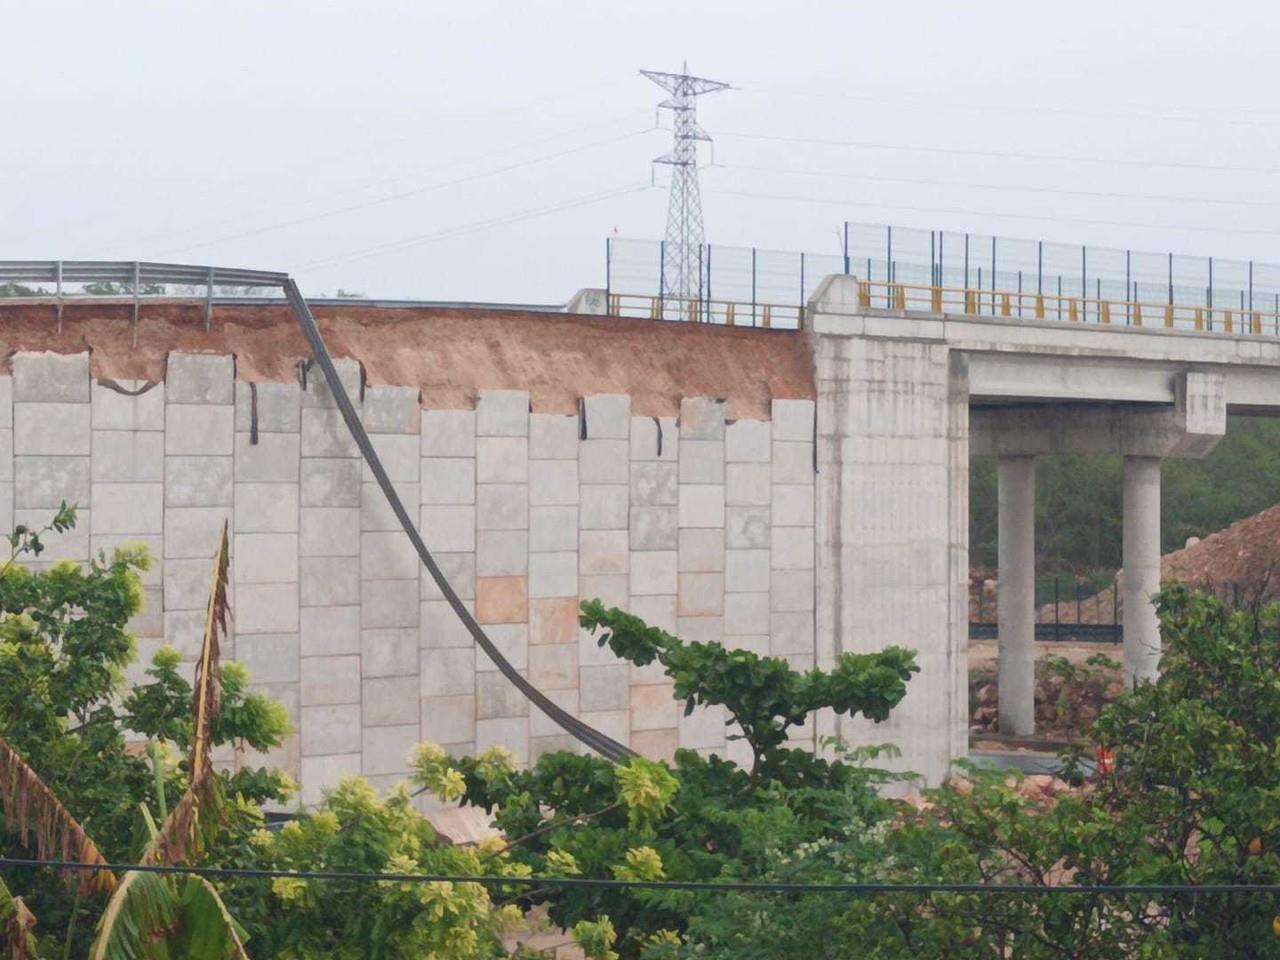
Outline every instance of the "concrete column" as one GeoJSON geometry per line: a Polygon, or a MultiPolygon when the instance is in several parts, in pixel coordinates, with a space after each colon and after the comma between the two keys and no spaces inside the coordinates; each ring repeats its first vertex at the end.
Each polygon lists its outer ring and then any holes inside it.
{"type": "Polygon", "coordinates": [[[1124,676],[1127,683],[1156,678],[1161,647],[1157,618],[1150,598],[1160,589],[1160,479],[1161,459],[1154,457],[1125,456],[1123,475],[1123,538],[1122,557],[1124,576],[1123,612],[1123,631],[1124,676]]]}
{"type": "Polygon", "coordinates": [[[1002,733],[1030,736],[1034,731],[1034,635],[1035,613],[1034,572],[1035,462],[1031,456],[1001,457],[998,463],[998,668],[999,722],[1002,733]]]}

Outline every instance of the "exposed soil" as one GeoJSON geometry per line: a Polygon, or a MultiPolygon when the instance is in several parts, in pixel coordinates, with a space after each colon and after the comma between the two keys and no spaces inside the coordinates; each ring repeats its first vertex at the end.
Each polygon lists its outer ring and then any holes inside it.
{"type": "MultiPolygon", "coordinates": [[[[380,308],[353,304],[315,308],[317,319],[332,355],[359,359],[370,383],[420,387],[423,405],[435,408],[470,408],[479,389],[528,389],[535,411],[574,412],[579,397],[597,393],[629,393],[636,415],[676,415],[681,397],[710,396],[726,400],[728,418],[767,418],[771,399],[814,399],[813,358],[801,332],[510,310],[443,308],[380,308]]],[[[169,351],[234,353],[239,379],[282,382],[296,379],[298,360],[310,355],[301,333],[286,307],[242,305],[216,307],[210,331],[205,333],[203,305],[162,301],[143,304],[135,336],[129,304],[67,304],[60,332],[53,306],[0,304],[0,351],[5,361],[16,350],[91,351],[91,368],[97,378],[161,380],[169,351]]]]}

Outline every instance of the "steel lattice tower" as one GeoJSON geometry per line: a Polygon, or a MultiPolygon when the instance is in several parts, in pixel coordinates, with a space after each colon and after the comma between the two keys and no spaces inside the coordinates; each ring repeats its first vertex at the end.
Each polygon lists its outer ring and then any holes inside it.
{"type": "Polygon", "coordinates": [[[673,112],[673,150],[653,161],[672,166],[673,173],[671,181],[663,266],[665,292],[675,297],[692,298],[700,295],[701,279],[700,253],[705,239],[698,180],[696,144],[698,140],[710,141],[710,137],[697,125],[695,97],[726,89],[730,84],[689,75],[686,62],[680,74],[644,70],[640,73],[660,86],[671,95],[658,105],[673,112]]]}

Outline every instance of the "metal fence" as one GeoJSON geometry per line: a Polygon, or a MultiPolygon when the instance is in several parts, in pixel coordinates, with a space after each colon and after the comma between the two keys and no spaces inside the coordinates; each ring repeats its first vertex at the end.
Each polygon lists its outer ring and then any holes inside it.
{"type": "Polygon", "coordinates": [[[974,234],[846,222],[844,226],[845,271],[867,282],[863,296],[869,306],[958,312],[1086,322],[1193,328],[1220,332],[1280,335],[1280,265],[1214,258],[1057,243],[974,234]]]}

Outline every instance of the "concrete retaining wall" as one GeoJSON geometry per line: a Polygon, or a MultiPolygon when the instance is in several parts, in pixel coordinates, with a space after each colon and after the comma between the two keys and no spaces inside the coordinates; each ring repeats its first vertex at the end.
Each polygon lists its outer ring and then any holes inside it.
{"type": "MultiPolygon", "coordinates": [[[[78,528],[51,541],[43,559],[82,559],[126,541],[147,543],[157,561],[145,580],[146,607],[135,625],[143,661],[166,641],[194,659],[202,630],[211,556],[222,520],[231,519],[234,628],[226,653],[247,664],[254,687],[284,703],[298,730],[270,760],[300,779],[308,802],[344,774],[359,772],[384,785],[402,777],[412,745],[427,738],[467,752],[502,743],[524,761],[574,742],[530,706],[477,651],[430,582],[363,464],[324,384],[237,382],[233,356],[170,353],[164,382],[91,382],[88,354],[18,353],[0,387],[0,521],[42,523],[63,498],[82,507],[78,528]]],[[[339,360],[341,372],[389,473],[451,581],[511,660],[564,707],[647,755],[668,756],[678,747],[737,753],[716,710],[683,717],[662,674],[620,663],[577,629],[578,600],[595,596],[680,635],[785,656],[799,668],[815,663],[815,409],[812,400],[775,400],[768,420],[726,421],[724,403],[703,396],[683,399],[678,417],[633,416],[627,395],[585,396],[577,416],[531,411],[527,392],[482,390],[474,409],[421,409],[416,387],[366,386],[355,361],[339,360]]],[[[224,762],[260,763],[262,758],[225,756],[224,762]]]]}

